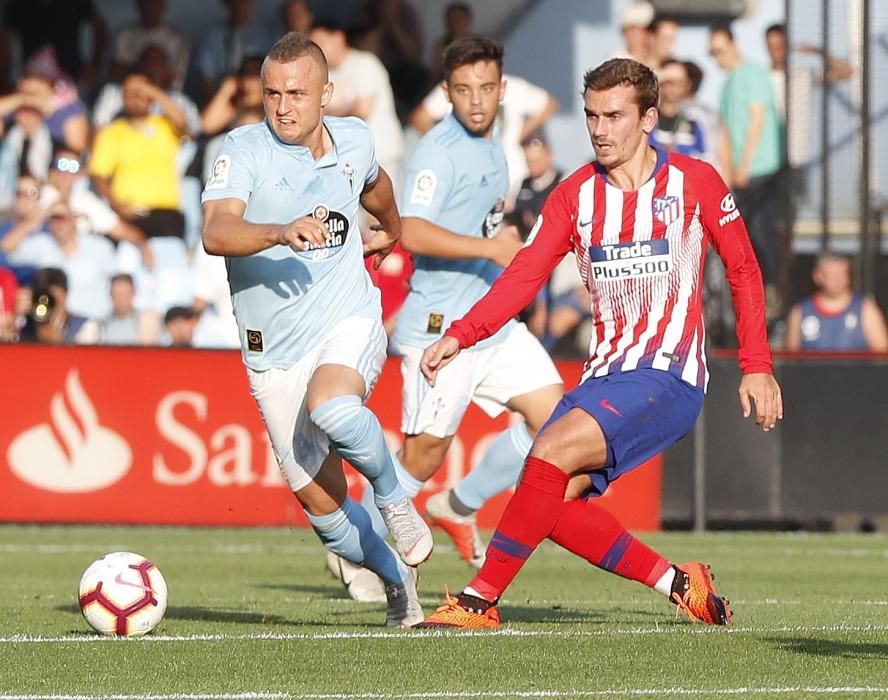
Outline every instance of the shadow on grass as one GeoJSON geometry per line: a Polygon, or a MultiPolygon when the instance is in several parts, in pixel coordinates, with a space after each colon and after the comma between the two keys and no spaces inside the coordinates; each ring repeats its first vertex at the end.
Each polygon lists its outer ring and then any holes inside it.
{"type": "Polygon", "coordinates": [[[289,584],[255,584],[253,587],[266,590],[277,590],[314,595],[327,599],[333,598],[337,599],[350,598],[344,587],[338,583],[332,583],[329,585],[316,585],[291,583],[289,584]]]}
{"type": "Polygon", "coordinates": [[[796,638],[773,638],[767,640],[781,650],[790,652],[817,656],[838,657],[853,659],[881,659],[888,660],[888,643],[856,642],[846,642],[827,639],[794,637],[796,638]]]}
{"type": "MultiPolygon", "coordinates": [[[[203,606],[169,606],[164,616],[165,620],[205,623],[211,622],[238,625],[266,625],[272,627],[301,627],[314,628],[331,626],[352,628],[366,626],[366,622],[362,619],[367,616],[367,610],[356,608],[352,610],[327,612],[324,616],[316,619],[308,618],[290,619],[279,614],[201,607],[203,606]]],[[[55,610],[80,615],[78,605],[58,605],[55,610]]],[[[71,633],[82,633],[83,629],[74,629],[71,633]]],[[[385,614],[380,610],[381,620],[385,614]]]]}
{"type": "Polygon", "coordinates": [[[611,621],[609,615],[605,615],[599,612],[587,610],[579,610],[557,606],[524,606],[505,603],[499,609],[504,622],[562,623],[566,622],[587,623],[602,623],[611,621]]]}

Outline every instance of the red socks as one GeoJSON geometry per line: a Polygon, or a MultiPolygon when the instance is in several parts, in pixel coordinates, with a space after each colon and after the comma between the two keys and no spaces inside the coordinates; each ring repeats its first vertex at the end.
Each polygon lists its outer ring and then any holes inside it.
{"type": "Polygon", "coordinates": [[[638,581],[651,588],[669,569],[672,565],[656,552],[627,532],[613,515],[592,499],[571,501],[565,504],[561,516],[550,535],[550,539],[569,551],[582,557],[594,565],[628,579],[638,581]]]}
{"type": "Polygon", "coordinates": [[[509,585],[539,543],[550,535],[566,505],[564,499],[570,477],[556,466],[536,457],[527,457],[524,471],[515,491],[502,516],[488,548],[485,561],[481,569],[472,581],[470,587],[488,601],[495,601],[509,585]]]}

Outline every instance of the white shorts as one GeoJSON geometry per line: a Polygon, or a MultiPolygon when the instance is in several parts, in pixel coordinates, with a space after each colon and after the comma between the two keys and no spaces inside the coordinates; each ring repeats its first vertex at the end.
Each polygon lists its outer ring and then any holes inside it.
{"type": "Polygon", "coordinates": [[[387,337],[380,321],[361,317],[349,317],[338,323],[318,344],[316,348],[288,369],[274,368],[260,372],[246,368],[252,394],[258,404],[277,460],[291,489],[295,492],[305,487],[314,479],[331,449],[327,436],[310,420],[307,404],[307,395],[309,384],[317,368],[326,364],[342,365],[355,369],[364,379],[366,386],[365,400],[370,394],[379,376],[386,358],[387,337]]]}
{"type": "Polygon", "coordinates": [[[439,438],[455,435],[470,400],[493,418],[502,413],[511,399],[544,387],[564,383],[548,353],[523,323],[518,323],[501,343],[477,350],[463,351],[446,367],[440,371],[435,387],[431,387],[421,372],[420,363],[424,348],[413,346],[399,346],[403,381],[402,432],[407,435],[426,433],[439,438]]]}

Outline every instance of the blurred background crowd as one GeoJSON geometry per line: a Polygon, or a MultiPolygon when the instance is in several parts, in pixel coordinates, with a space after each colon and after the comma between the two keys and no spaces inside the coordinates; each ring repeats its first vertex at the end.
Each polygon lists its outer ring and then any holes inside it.
{"type": "MultiPolygon", "coordinates": [[[[442,49],[452,40],[477,31],[475,13],[497,2],[437,2],[438,33],[427,37],[429,3],[400,0],[206,0],[221,19],[175,26],[165,0],[7,0],[0,10],[0,340],[7,342],[138,344],[224,348],[238,347],[223,259],[207,256],[200,245],[200,193],[223,137],[232,128],[264,119],[259,71],[263,55],[285,30],[307,32],[325,52],[336,91],[328,113],[359,116],[375,131],[377,159],[400,188],[404,162],[417,138],[447,114],[450,107],[440,89],[442,49]]],[[[601,51],[597,63],[615,55],[632,57],[656,70],[661,86],[660,121],[650,140],[657,147],[705,159],[727,180],[747,224],[765,279],[769,325],[775,349],[888,351],[888,335],[878,303],[855,285],[855,263],[841,251],[822,246],[803,275],[794,274],[793,232],[798,228],[797,203],[814,185],[805,166],[812,158],[814,94],[854,80],[853,63],[814,43],[790,43],[784,23],[771,23],[759,34],[754,52],[725,21],[705,24],[707,71],[691,54],[682,15],[665,12],[653,2],[614,2],[610,26],[618,51],[601,51]],[[767,56],[767,63],[747,59],[748,54],[767,56]]],[[[507,51],[500,131],[509,167],[508,217],[527,235],[548,193],[575,163],[559,165],[553,144],[558,116],[566,107],[546,80],[531,80],[514,71],[507,51]]],[[[570,256],[553,274],[546,289],[523,316],[551,352],[564,356],[586,356],[590,302],[570,256]]],[[[705,278],[707,324],[713,344],[730,347],[735,340],[730,295],[721,266],[711,255],[705,278]]],[[[373,276],[382,291],[387,328],[391,329],[410,280],[410,256],[398,249],[373,276]]],[[[527,45],[526,52],[552,53],[539,59],[558,72],[560,46],[527,45]]],[[[573,152],[592,157],[587,137],[572,144],[573,152]]],[[[523,17],[539,2],[508,2],[523,17]]],[[[501,35],[511,30],[508,10],[500,18],[501,35]]],[[[589,64],[568,78],[576,87],[589,64]]]]}

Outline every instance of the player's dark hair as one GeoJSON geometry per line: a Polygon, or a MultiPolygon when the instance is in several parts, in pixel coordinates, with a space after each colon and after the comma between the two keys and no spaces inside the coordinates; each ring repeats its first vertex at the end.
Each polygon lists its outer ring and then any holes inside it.
{"type": "Polygon", "coordinates": [[[765,31],[765,35],[773,33],[778,33],[786,37],[786,28],[785,24],[781,23],[776,23],[767,27],[765,31]]]}
{"type": "Polygon", "coordinates": [[[684,68],[690,84],[690,92],[693,96],[698,92],[701,86],[704,76],[702,69],[697,64],[692,61],[683,61],[684,68]]]}
{"type": "Polygon", "coordinates": [[[495,39],[483,36],[467,36],[454,41],[445,48],[443,58],[443,64],[444,80],[448,82],[454,70],[466,65],[472,65],[478,62],[485,61],[493,62],[497,65],[498,71],[502,76],[504,49],[502,43],[495,39]]]}
{"type": "Polygon", "coordinates": [[[616,58],[606,61],[597,67],[586,72],[584,76],[584,91],[603,91],[619,86],[631,86],[635,88],[637,105],[641,114],[658,105],[659,91],[657,78],[651,69],[632,59],[616,58]]]}
{"type": "Polygon", "coordinates": [[[269,51],[266,58],[273,61],[283,63],[289,63],[305,56],[311,57],[322,69],[325,81],[328,75],[327,61],[320,47],[307,36],[300,32],[288,32],[275,43],[269,51]]]}
{"type": "Polygon", "coordinates": [[[727,36],[729,40],[734,41],[734,35],[729,24],[725,23],[715,23],[710,28],[710,35],[714,35],[719,33],[723,33],[727,36]]]}

